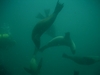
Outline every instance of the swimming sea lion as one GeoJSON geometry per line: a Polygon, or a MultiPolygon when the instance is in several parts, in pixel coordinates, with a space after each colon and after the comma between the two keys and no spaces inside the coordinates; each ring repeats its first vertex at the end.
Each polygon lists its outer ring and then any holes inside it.
{"type": "Polygon", "coordinates": [[[32,75],[37,75],[41,72],[40,71],[42,64],[42,58],[39,63],[38,65],[35,58],[32,58],[30,62],[30,68],[28,68],[24,67],[25,71],[26,71],[32,75]]]}
{"type": "Polygon", "coordinates": [[[61,10],[63,8],[63,4],[60,4],[59,1],[60,0],[58,0],[57,4],[53,13],[53,14],[42,20],[36,24],[32,32],[32,39],[34,43],[36,48],[35,49],[34,55],[35,54],[36,54],[38,50],[40,47],[40,38],[43,33],[49,28],[51,27],[51,26],[54,22],[58,14],[61,10]]]}
{"type": "Polygon", "coordinates": [[[70,37],[70,32],[68,32],[64,34],[66,35],[64,36],[59,36],[54,38],[49,42],[47,43],[49,44],[47,44],[41,48],[40,49],[41,52],[50,47],[59,46],[66,46],[70,47],[71,50],[74,55],[75,53],[76,47],[74,43],[70,37]]]}
{"type": "Polygon", "coordinates": [[[68,56],[68,55],[64,53],[62,56],[64,58],[68,58],[72,60],[78,64],[83,65],[91,65],[97,62],[100,62],[100,57],[98,56],[87,56],[83,57],[79,56],[68,56]]]}

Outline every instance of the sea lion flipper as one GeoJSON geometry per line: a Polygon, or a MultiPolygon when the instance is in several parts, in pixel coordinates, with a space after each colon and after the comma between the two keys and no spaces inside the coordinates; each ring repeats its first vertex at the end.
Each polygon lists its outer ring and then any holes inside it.
{"type": "Polygon", "coordinates": [[[45,18],[41,13],[37,13],[39,14],[35,17],[39,19],[44,19],[45,18]]]}
{"type": "Polygon", "coordinates": [[[47,18],[49,16],[50,10],[51,9],[45,9],[44,11],[47,18]]]}
{"type": "Polygon", "coordinates": [[[58,0],[56,5],[54,13],[58,14],[62,9],[64,4],[65,3],[61,4],[59,2],[59,0],[58,0]]]}

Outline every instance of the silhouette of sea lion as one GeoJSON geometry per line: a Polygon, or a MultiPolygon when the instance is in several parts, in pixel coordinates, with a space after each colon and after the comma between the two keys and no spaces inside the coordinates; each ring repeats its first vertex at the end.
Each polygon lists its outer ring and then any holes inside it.
{"type": "Polygon", "coordinates": [[[70,56],[64,53],[62,56],[62,57],[71,59],[72,60],[78,64],[83,65],[91,65],[97,62],[100,62],[100,57],[98,56],[89,56],[85,57],[77,56],[70,56]]]}
{"type": "Polygon", "coordinates": [[[75,53],[76,47],[73,41],[70,37],[70,32],[65,33],[65,36],[58,36],[54,38],[50,41],[44,46],[40,48],[41,53],[42,52],[46,49],[50,47],[59,46],[66,46],[70,47],[71,50],[74,55],[75,53]]]}
{"type": "Polygon", "coordinates": [[[63,8],[63,4],[60,4],[59,1],[60,0],[58,0],[57,4],[53,13],[53,14],[42,20],[36,24],[32,32],[32,39],[35,45],[35,50],[34,55],[35,55],[40,47],[40,38],[45,31],[49,28],[51,27],[55,20],[58,14],[62,9],[63,8]]]}

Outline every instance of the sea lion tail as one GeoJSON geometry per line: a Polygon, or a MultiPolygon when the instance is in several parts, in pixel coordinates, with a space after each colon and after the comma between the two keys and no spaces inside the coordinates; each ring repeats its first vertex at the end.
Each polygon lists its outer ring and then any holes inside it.
{"type": "Polygon", "coordinates": [[[59,0],[58,1],[55,8],[54,13],[58,14],[62,9],[64,4],[65,3],[61,4],[59,2],[59,0]]]}
{"type": "Polygon", "coordinates": [[[63,58],[69,58],[71,57],[66,54],[64,52],[62,55],[63,58]]]}
{"type": "Polygon", "coordinates": [[[39,19],[44,19],[45,18],[41,13],[37,13],[39,14],[35,17],[39,19]]]}

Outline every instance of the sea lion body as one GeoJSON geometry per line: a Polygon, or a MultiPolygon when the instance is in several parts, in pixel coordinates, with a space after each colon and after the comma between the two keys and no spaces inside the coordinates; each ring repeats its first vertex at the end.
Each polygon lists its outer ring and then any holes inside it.
{"type": "Polygon", "coordinates": [[[78,64],[83,65],[91,65],[95,63],[100,61],[100,57],[98,56],[89,56],[85,57],[77,56],[68,56],[68,55],[64,53],[62,56],[65,58],[68,58],[72,60],[78,64]]]}
{"type": "Polygon", "coordinates": [[[59,36],[54,38],[46,45],[44,46],[47,48],[55,46],[58,46],[67,45],[67,44],[63,36],[59,36]]]}
{"type": "Polygon", "coordinates": [[[46,49],[50,47],[59,46],[66,46],[70,47],[71,50],[74,55],[75,53],[76,47],[74,43],[70,37],[70,33],[68,32],[64,35],[66,36],[59,36],[54,38],[44,46],[41,48],[40,47],[40,51],[44,51],[46,49]]]}
{"type": "Polygon", "coordinates": [[[35,49],[34,55],[35,54],[36,54],[38,50],[40,47],[40,38],[45,31],[49,28],[51,27],[55,20],[58,14],[61,10],[63,8],[63,4],[60,4],[59,1],[60,0],[58,0],[57,4],[53,13],[53,14],[42,20],[36,24],[32,32],[32,39],[34,43],[36,48],[35,49]]]}
{"type": "Polygon", "coordinates": [[[52,14],[54,15],[49,16],[49,17],[42,20],[38,23],[37,24],[34,28],[32,32],[32,39],[36,45],[38,49],[40,46],[40,38],[43,33],[52,25],[55,20],[56,16],[57,15],[52,14]],[[34,36],[35,36],[35,37],[34,38],[34,36]]]}

